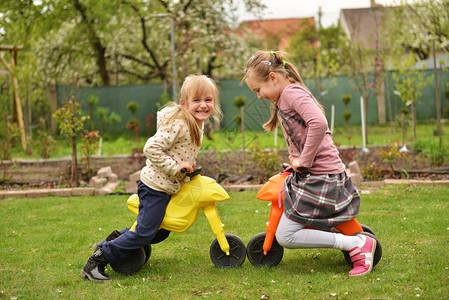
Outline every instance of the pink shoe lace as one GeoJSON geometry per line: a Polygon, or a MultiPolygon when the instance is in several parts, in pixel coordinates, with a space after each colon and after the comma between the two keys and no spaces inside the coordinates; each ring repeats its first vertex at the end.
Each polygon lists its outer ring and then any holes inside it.
{"type": "Polygon", "coordinates": [[[349,250],[349,255],[353,264],[353,269],[349,272],[349,276],[362,276],[368,274],[372,270],[373,264],[373,260],[376,247],[376,240],[368,236],[363,235],[362,238],[366,240],[362,248],[358,247],[355,247],[349,250]]]}

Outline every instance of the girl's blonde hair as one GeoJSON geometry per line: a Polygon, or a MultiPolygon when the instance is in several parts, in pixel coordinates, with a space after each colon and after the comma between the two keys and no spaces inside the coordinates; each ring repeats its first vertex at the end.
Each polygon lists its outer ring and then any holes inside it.
{"type": "Polygon", "coordinates": [[[218,89],[214,81],[210,78],[204,75],[188,75],[185,79],[182,85],[180,93],[181,93],[181,99],[183,99],[185,104],[177,104],[173,102],[167,104],[163,107],[171,106],[175,107],[175,110],[171,116],[165,121],[163,125],[171,125],[177,119],[181,119],[185,120],[188,126],[192,142],[197,146],[201,146],[201,137],[202,135],[201,130],[198,125],[195,118],[191,115],[185,106],[188,102],[187,99],[193,99],[210,94],[213,96],[214,104],[214,110],[213,117],[216,122],[220,121],[222,116],[222,112],[219,105],[219,96],[218,89]]]}
{"type": "MultiPolygon", "coordinates": [[[[292,83],[298,84],[304,88],[307,89],[299,73],[296,69],[293,64],[287,61],[286,53],[281,51],[257,51],[249,60],[247,63],[244,76],[242,82],[246,80],[249,75],[254,77],[258,80],[265,82],[269,79],[269,73],[274,72],[285,77],[292,83]]],[[[279,109],[275,103],[271,114],[270,120],[263,125],[264,129],[271,132],[276,128],[278,121],[277,113],[279,109]]],[[[324,113],[323,107],[319,104],[320,108],[324,113]]]]}

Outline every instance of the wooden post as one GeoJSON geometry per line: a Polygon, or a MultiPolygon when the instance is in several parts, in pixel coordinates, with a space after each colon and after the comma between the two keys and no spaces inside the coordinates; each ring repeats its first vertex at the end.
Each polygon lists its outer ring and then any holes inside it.
{"type": "Polygon", "coordinates": [[[0,45],[0,51],[5,50],[9,51],[10,55],[10,66],[0,55],[0,60],[9,72],[11,75],[13,83],[12,85],[13,89],[13,95],[14,101],[16,108],[17,116],[21,137],[21,141],[23,150],[26,151],[27,149],[27,145],[25,129],[23,114],[19,94],[19,89],[18,80],[16,74],[15,69],[17,65],[17,50],[23,50],[23,46],[18,46],[0,45]]]}

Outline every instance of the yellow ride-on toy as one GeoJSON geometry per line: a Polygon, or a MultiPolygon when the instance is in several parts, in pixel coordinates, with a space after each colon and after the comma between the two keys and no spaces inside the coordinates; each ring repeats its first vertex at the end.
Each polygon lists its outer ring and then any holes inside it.
{"type": "MultiPolygon", "coordinates": [[[[183,184],[179,192],[172,196],[166,210],[166,213],[158,233],[154,239],[148,244],[141,248],[131,252],[127,257],[118,264],[111,264],[111,266],[116,272],[129,275],[139,271],[148,260],[151,254],[151,244],[159,243],[167,238],[170,232],[176,232],[180,233],[185,231],[193,225],[199,216],[200,209],[202,209],[210,224],[212,230],[216,237],[212,243],[210,249],[210,257],[214,265],[220,268],[238,267],[242,265],[246,257],[246,249],[245,245],[241,239],[235,235],[229,234],[225,234],[215,203],[216,202],[224,201],[230,198],[228,194],[214,179],[200,175],[201,167],[190,174],[185,174],[191,178],[187,183],[183,184]]],[[[138,215],[139,199],[137,194],[133,194],[129,198],[127,202],[129,210],[138,215]]],[[[134,231],[137,224],[137,220],[130,229],[134,231]]]]}

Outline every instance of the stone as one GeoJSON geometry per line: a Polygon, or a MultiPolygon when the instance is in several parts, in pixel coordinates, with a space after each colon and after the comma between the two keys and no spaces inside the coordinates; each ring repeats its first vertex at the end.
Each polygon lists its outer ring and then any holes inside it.
{"type": "Polygon", "coordinates": [[[132,194],[137,193],[137,184],[134,182],[129,182],[125,183],[125,191],[128,193],[132,194]]]}
{"type": "Polygon", "coordinates": [[[103,167],[98,170],[97,175],[97,176],[106,178],[110,176],[112,173],[112,168],[109,166],[105,167],[103,167]]]}
{"type": "Polygon", "coordinates": [[[95,195],[95,189],[93,188],[73,188],[72,191],[72,196],[91,196],[95,195]]]}
{"type": "Polygon", "coordinates": [[[89,185],[90,187],[94,187],[94,188],[98,189],[104,186],[107,182],[107,178],[98,176],[93,176],[90,180],[89,185]]]}

